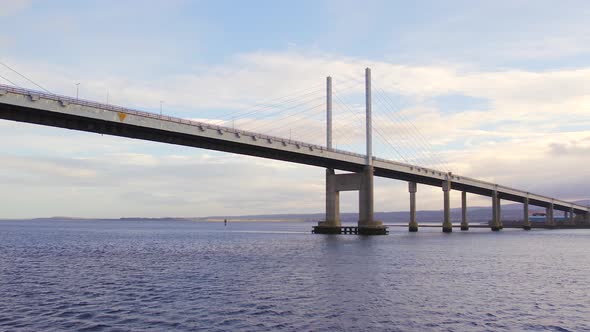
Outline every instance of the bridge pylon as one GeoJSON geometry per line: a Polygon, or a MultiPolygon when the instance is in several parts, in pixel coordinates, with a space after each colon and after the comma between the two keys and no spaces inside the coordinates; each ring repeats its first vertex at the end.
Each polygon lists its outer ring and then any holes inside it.
{"type": "Polygon", "coordinates": [[[417,183],[415,182],[409,182],[408,184],[408,188],[410,195],[410,221],[408,227],[409,232],[417,232],[419,228],[419,227],[416,216],[416,201],[417,183]]]}
{"type": "Polygon", "coordinates": [[[460,227],[461,231],[468,231],[469,229],[469,225],[467,217],[467,193],[466,191],[462,191],[461,196],[462,212],[461,225],[460,227]]]}
{"type": "Polygon", "coordinates": [[[446,179],[442,184],[444,210],[443,211],[443,224],[442,231],[446,233],[452,233],[452,223],[450,217],[450,201],[451,181],[446,179]]]}
{"type": "Polygon", "coordinates": [[[492,192],[492,213],[491,230],[494,231],[498,231],[502,229],[500,219],[501,219],[500,214],[500,207],[499,209],[500,201],[496,187],[492,192]]]}
{"type": "Polygon", "coordinates": [[[523,207],[523,229],[526,230],[531,230],[532,227],[529,216],[529,200],[528,195],[527,193],[527,197],[524,198],[523,207]]]}
{"type": "MultiPolygon", "coordinates": [[[[372,113],[371,86],[371,71],[367,67],[365,71],[366,113],[366,162],[362,171],[357,173],[335,174],[333,169],[326,169],[326,220],[318,223],[318,226],[314,227],[314,233],[333,234],[341,234],[342,232],[339,209],[339,191],[359,191],[359,216],[357,234],[368,235],[382,235],[387,234],[387,227],[383,226],[382,222],[374,220],[374,174],[372,150],[372,113]]],[[[327,96],[326,100],[327,108],[327,144],[328,150],[332,150],[332,80],[330,76],[327,79],[327,96]]]]}
{"type": "Polygon", "coordinates": [[[546,227],[549,228],[553,228],[555,227],[554,214],[554,204],[552,203],[551,202],[547,208],[546,206],[546,227]]]}

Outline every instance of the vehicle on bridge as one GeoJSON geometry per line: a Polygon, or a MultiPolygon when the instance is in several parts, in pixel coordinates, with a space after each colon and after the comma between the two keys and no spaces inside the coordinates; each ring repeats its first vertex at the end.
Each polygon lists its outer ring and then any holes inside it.
{"type": "MultiPolygon", "coordinates": [[[[529,219],[531,223],[544,223],[547,221],[547,217],[545,212],[532,212],[534,213],[530,214],[529,219]]],[[[567,218],[563,216],[554,216],[553,219],[556,222],[564,222],[568,219],[567,218]]]]}

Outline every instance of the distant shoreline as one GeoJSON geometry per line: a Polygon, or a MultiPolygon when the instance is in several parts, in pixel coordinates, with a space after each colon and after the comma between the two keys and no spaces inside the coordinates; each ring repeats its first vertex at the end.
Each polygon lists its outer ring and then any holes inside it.
{"type": "Polygon", "coordinates": [[[238,219],[226,218],[78,218],[66,217],[62,218],[58,217],[53,217],[49,218],[24,218],[14,219],[0,218],[0,222],[5,221],[42,221],[46,222],[57,221],[164,221],[162,222],[171,221],[200,222],[208,222],[223,223],[226,219],[228,223],[243,222],[267,222],[271,223],[288,222],[317,222],[317,220],[289,219],[270,219],[242,218],[238,219]]]}
{"type": "MultiPolygon", "coordinates": [[[[281,222],[312,222],[314,221],[295,219],[232,219],[228,218],[227,221],[228,223],[233,222],[274,222],[272,223],[281,222]]],[[[195,220],[190,220],[188,221],[203,222],[223,222],[227,219],[209,218],[205,218],[207,219],[195,220]]]]}

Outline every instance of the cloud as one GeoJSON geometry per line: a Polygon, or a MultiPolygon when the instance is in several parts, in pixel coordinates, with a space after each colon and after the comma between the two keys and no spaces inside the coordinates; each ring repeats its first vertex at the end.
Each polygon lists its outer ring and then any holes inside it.
{"type": "Polygon", "coordinates": [[[5,189],[0,195],[4,200],[13,197],[27,197],[32,201],[44,201],[38,208],[24,210],[19,204],[3,209],[3,217],[60,215],[59,211],[76,216],[111,217],[141,215],[158,216],[202,216],[214,214],[235,214],[284,211],[296,208],[302,201],[306,206],[298,210],[310,212],[320,210],[323,184],[321,169],[248,157],[225,154],[184,156],[172,155],[153,156],[148,154],[131,153],[101,154],[91,158],[75,158],[28,156],[1,156],[0,162],[3,166],[3,172],[0,177],[5,189]],[[95,205],[84,204],[90,199],[95,205]],[[50,207],[49,202],[56,204],[50,207]]]}
{"type": "MultiPolygon", "coordinates": [[[[546,103],[558,103],[572,98],[587,96],[587,92],[584,87],[588,85],[590,68],[572,69],[544,72],[513,70],[480,72],[457,66],[413,66],[320,54],[293,51],[274,53],[253,53],[236,56],[221,64],[197,69],[190,73],[165,75],[156,81],[106,75],[102,72],[89,71],[87,76],[92,78],[81,86],[81,91],[86,98],[104,100],[109,86],[113,103],[129,103],[143,107],[156,107],[164,97],[168,109],[190,110],[244,108],[274,97],[291,95],[295,91],[321,86],[326,75],[334,76],[335,90],[353,80],[357,80],[356,92],[362,91],[363,70],[365,66],[373,67],[374,87],[416,98],[429,98],[451,94],[461,94],[472,97],[488,99],[497,104],[508,103],[525,106],[533,102],[546,103]]],[[[75,92],[76,72],[87,68],[57,67],[49,64],[23,63],[16,66],[34,74],[37,81],[57,92],[71,94],[75,92]]],[[[12,63],[20,63],[13,59],[12,63]]]]}
{"type": "Polygon", "coordinates": [[[556,157],[576,157],[585,154],[590,154],[590,137],[585,137],[580,139],[561,143],[552,143],[549,145],[550,149],[549,153],[556,157]]]}
{"type": "MultiPolygon", "coordinates": [[[[160,100],[165,100],[165,113],[232,125],[231,116],[224,119],[221,114],[233,113],[239,118],[232,123],[238,127],[321,144],[324,140],[323,83],[326,75],[334,76],[335,92],[343,91],[334,103],[338,148],[363,150],[362,77],[365,65],[373,68],[374,82],[375,128],[387,136],[375,135],[376,155],[430,165],[440,163],[431,153],[441,155],[447,165],[438,165],[456,173],[565,199],[586,198],[589,174],[582,165],[587,165],[590,133],[590,68],[537,71],[516,70],[486,71],[458,65],[416,66],[320,53],[292,50],[287,52],[258,52],[239,55],[217,65],[195,68],[187,73],[166,75],[155,81],[89,70],[82,92],[84,98],[103,100],[108,86],[112,103],[157,110],[160,100]],[[279,103],[256,116],[243,116],[254,104],[311,88],[319,99],[317,111],[298,116],[276,111],[289,106],[279,103]],[[455,110],[448,106],[441,110],[432,100],[450,95],[485,101],[455,110]],[[342,91],[342,84],[353,88],[342,91]]],[[[297,211],[303,206],[310,212],[323,210],[323,170],[303,166],[125,139],[10,123],[0,122],[0,146],[12,156],[4,161],[10,169],[3,181],[12,182],[11,189],[20,192],[47,183],[44,188],[75,188],[70,197],[71,201],[91,198],[98,191],[111,194],[100,198],[109,211],[78,204],[80,215],[181,215],[188,216],[230,213],[240,214],[297,211]],[[47,159],[50,150],[58,159],[47,159]]],[[[17,68],[24,68],[51,91],[70,92],[80,67],[62,67],[39,63],[26,63],[11,59],[17,68]]],[[[389,181],[379,185],[384,197],[377,197],[377,208],[386,210],[407,208],[404,200],[392,203],[388,197],[406,196],[404,184],[389,181]]],[[[440,191],[435,188],[421,191],[422,208],[440,208],[440,191]]],[[[356,210],[356,199],[349,197],[343,203],[343,210],[356,210]]],[[[475,198],[475,202],[487,203],[487,198],[475,198]]]]}

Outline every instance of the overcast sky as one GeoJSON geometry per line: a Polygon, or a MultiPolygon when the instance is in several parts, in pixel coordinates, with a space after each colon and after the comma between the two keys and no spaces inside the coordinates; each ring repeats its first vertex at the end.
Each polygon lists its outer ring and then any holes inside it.
{"type": "MultiPolygon", "coordinates": [[[[376,127],[388,136],[376,141],[376,155],[415,162],[472,177],[568,200],[590,198],[590,1],[346,1],[130,1],[0,0],[0,60],[54,93],[75,96],[78,82],[80,98],[113,103],[158,113],[162,103],[164,113],[190,119],[218,120],[229,114],[242,114],[261,102],[313,88],[320,98],[326,75],[334,76],[335,89],[350,108],[335,109],[335,118],[348,111],[362,113],[361,82],[365,66],[372,68],[376,85],[392,103],[374,104],[380,118],[376,127]],[[414,158],[416,147],[430,158],[414,158]],[[420,142],[410,140],[418,130],[420,142]]],[[[324,169],[204,150],[10,122],[0,120],[0,219],[63,215],[84,217],[191,216],[324,212],[324,169]]],[[[408,210],[407,183],[378,178],[375,189],[376,211],[408,210]]],[[[324,124],[321,114],[273,133],[321,143],[324,124]]],[[[357,149],[362,146],[362,123],[342,116],[335,139],[340,148],[357,149]]],[[[421,185],[418,190],[418,209],[442,209],[442,189],[421,185]]],[[[342,211],[358,211],[357,193],[342,194],[342,211]]],[[[23,87],[36,87],[1,65],[0,75],[23,87]]],[[[489,198],[469,195],[472,205],[490,205],[489,198]]],[[[460,193],[452,194],[453,206],[459,206],[460,193]]],[[[251,123],[264,129],[265,123],[250,118],[251,123]]]]}

